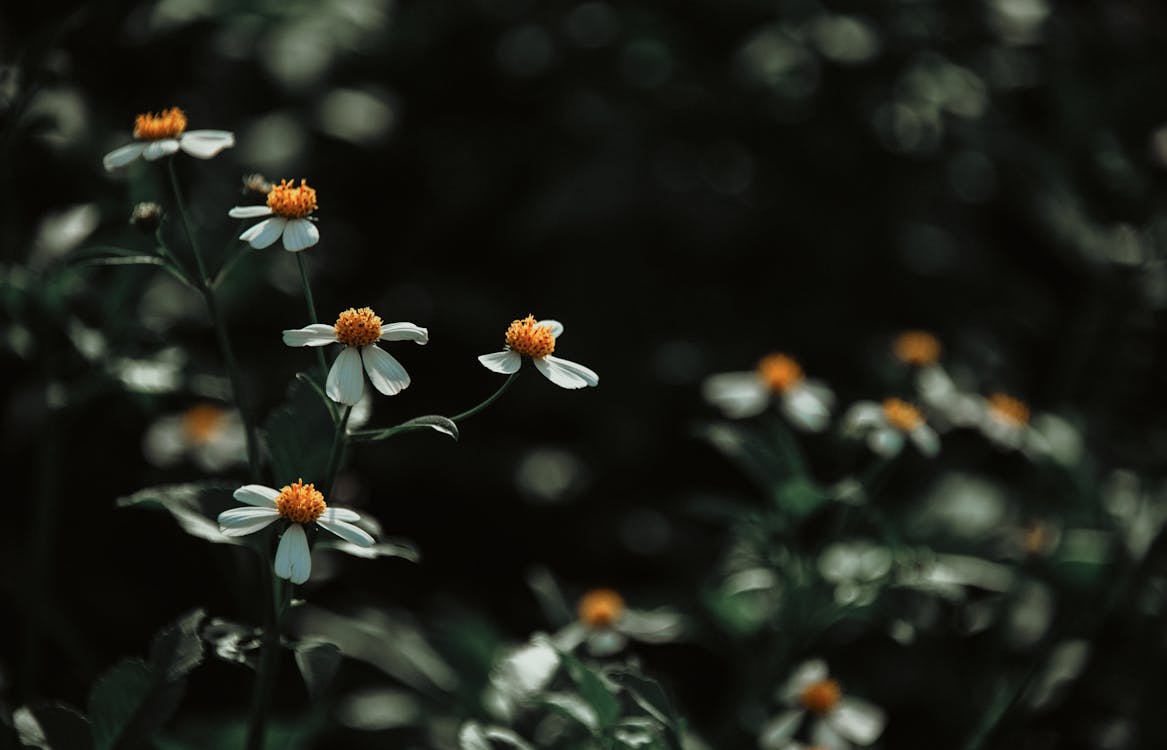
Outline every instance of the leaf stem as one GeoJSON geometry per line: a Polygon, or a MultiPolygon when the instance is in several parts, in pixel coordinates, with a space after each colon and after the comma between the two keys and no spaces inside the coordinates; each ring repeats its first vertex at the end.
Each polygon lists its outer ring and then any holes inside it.
{"type": "Polygon", "coordinates": [[[474,416],[487,408],[497,400],[511,385],[516,380],[519,375],[520,371],[516,370],[514,373],[510,374],[508,378],[498,390],[484,401],[476,406],[470,409],[451,417],[450,420],[456,423],[474,416]]]}
{"type": "MultiPolygon", "coordinates": [[[[259,555],[268,595],[264,597],[264,624],[260,658],[254,690],[245,746],[247,750],[263,750],[267,715],[270,707],[272,690],[277,674],[280,642],[281,592],[284,586],[291,587],[291,583],[284,584],[274,573],[270,557],[260,551],[259,555]]],[[[270,553],[270,544],[264,546],[270,553]]]]}
{"type": "Polygon", "coordinates": [[[324,484],[324,491],[325,497],[329,497],[331,493],[336,474],[340,467],[347,444],[347,438],[346,431],[347,423],[353,407],[346,405],[340,419],[337,423],[324,484]]]}
{"type": "MultiPolygon", "coordinates": [[[[314,297],[312,293],[303,252],[295,253],[297,260],[310,323],[315,324],[319,322],[314,301],[314,297]]],[[[322,382],[326,382],[328,371],[322,347],[314,347],[316,355],[321,372],[322,382]]]]}

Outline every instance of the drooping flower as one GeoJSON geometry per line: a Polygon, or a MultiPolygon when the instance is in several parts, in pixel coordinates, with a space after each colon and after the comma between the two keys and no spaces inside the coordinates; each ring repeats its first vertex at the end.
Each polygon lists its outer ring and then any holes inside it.
{"type": "Polygon", "coordinates": [[[764,725],[759,738],[759,745],[764,750],[785,750],[809,714],[812,718],[809,735],[813,745],[830,750],[851,750],[855,745],[866,746],[876,742],[887,722],[883,710],[864,700],[845,695],[838,681],[830,678],[826,663],[819,659],[812,659],[801,664],[779,692],[779,699],[787,708],[764,725]]]}
{"type": "Polygon", "coordinates": [[[172,466],[187,456],[204,471],[217,472],[233,464],[246,463],[246,440],[245,429],[238,412],[210,403],[200,403],[182,413],[165,416],[156,421],[147,431],[143,439],[143,451],[148,461],[158,466],[172,466]]]}
{"type": "Polygon", "coordinates": [[[622,595],[610,588],[597,588],[586,592],[580,599],[577,606],[577,620],[560,630],[554,637],[554,643],[563,650],[572,650],[582,643],[586,644],[589,653],[598,657],[617,653],[625,647],[629,639],[647,643],[663,643],[675,641],[682,635],[684,625],[680,615],[669,609],[642,610],[627,607],[622,595]]]}
{"type": "Polygon", "coordinates": [[[365,392],[363,369],[376,390],[386,395],[395,395],[410,384],[410,378],[398,360],[376,345],[376,341],[394,341],[409,340],[421,345],[428,343],[428,330],[404,321],[385,325],[370,307],[357,309],[351,308],[340,313],[335,325],[313,324],[303,328],[282,331],[284,343],[289,346],[322,346],[338,342],[345,345],[330,369],[326,382],[326,393],[333,400],[346,405],[356,405],[365,392]]]}
{"type": "Polygon", "coordinates": [[[511,375],[518,370],[524,356],[529,357],[536,368],[553,383],[563,388],[574,389],[598,385],[598,374],[585,366],[553,356],[558,338],[564,329],[562,324],[554,320],[537,321],[532,314],[511,323],[505,334],[505,349],[500,352],[482,355],[477,359],[490,371],[511,375]]]}
{"type": "Polygon", "coordinates": [[[859,437],[866,437],[870,450],[887,457],[896,455],[902,450],[906,438],[910,439],[925,456],[935,456],[940,446],[938,434],[928,425],[919,409],[913,405],[899,398],[889,398],[880,403],[862,401],[855,403],[848,411],[844,418],[844,432],[859,437]]]}
{"type": "Polygon", "coordinates": [[[149,162],[175,153],[180,150],[197,158],[208,159],[234,144],[234,136],[232,132],[217,130],[199,130],[187,131],[187,118],[181,108],[173,107],[156,114],[146,113],[137,116],[133,133],[136,142],[119,148],[105,155],[102,162],[106,170],[112,170],[132,162],[140,156],[149,162]]]}
{"type": "Polygon", "coordinates": [[[281,518],[288,521],[277,548],[274,564],[275,575],[300,585],[309,579],[311,568],[311,556],[304,525],[313,523],[347,541],[362,547],[372,546],[375,542],[372,536],[353,523],[361,519],[356,512],[348,509],[327,507],[322,494],[310,483],[305,485],[301,480],[277,490],[261,485],[246,485],[236,490],[233,495],[235,499],[252,507],[230,509],[217,516],[221,532],[227,536],[238,537],[258,532],[281,518]]]}
{"type": "Polygon", "coordinates": [[[764,411],[773,399],[777,400],[783,414],[796,426],[807,431],[817,432],[827,428],[835,399],[833,392],[822,382],[806,378],[802,366],[793,358],[783,353],[772,353],[762,358],[754,371],[724,373],[711,376],[705,380],[702,390],[706,400],[718,407],[730,418],[742,418],[756,415],[764,411]]]}
{"type": "Polygon", "coordinates": [[[299,252],[318,243],[320,235],[311,214],[318,209],[316,190],[308,185],[303,178],[298,186],[285,178],[278,185],[272,184],[267,194],[266,206],[238,206],[229,210],[229,216],[242,219],[268,217],[244,231],[238,238],[258,249],[266,248],[282,237],[284,248],[292,252],[299,252]]]}

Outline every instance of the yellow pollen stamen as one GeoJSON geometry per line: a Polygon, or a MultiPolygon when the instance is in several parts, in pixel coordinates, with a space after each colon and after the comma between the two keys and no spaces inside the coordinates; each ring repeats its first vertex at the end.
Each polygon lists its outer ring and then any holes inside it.
{"type": "Polygon", "coordinates": [[[513,321],[508,328],[505,335],[506,346],[521,355],[537,358],[545,357],[553,352],[555,348],[555,339],[549,327],[544,325],[538,325],[533,315],[529,315],[525,318],[513,321]]]}
{"type": "Polygon", "coordinates": [[[267,204],[274,214],[286,218],[302,219],[318,209],[316,190],[308,186],[305,179],[301,179],[300,187],[295,186],[293,181],[283,179],[278,185],[272,184],[267,195],[267,204]]]}
{"type": "Polygon", "coordinates": [[[1033,522],[1023,531],[1023,548],[1026,553],[1032,555],[1037,555],[1045,553],[1052,545],[1054,540],[1052,532],[1047,525],[1041,522],[1033,522]]]}
{"type": "Polygon", "coordinates": [[[149,113],[140,114],[136,117],[133,135],[135,139],[152,141],[176,137],[185,131],[187,124],[187,119],[181,108],[173,107],[157,114],[149,113]]]}
{"type": "Polygon", "coordinates": [[[797,361],[787,355],[779,353],[775,353],[766,356],[761,359],[757,367],[757,374],[767,388],[776,393],[781,394],[788,391],[804,379],[803,370],[797,361]]]}
{"type": "Polygon", "coordinates": [[[335,323],[334,328],[338,341],[349,346],[360,347],[371,344],[379,340],[381,334],[382,320],[369,306],[358,309],[350,308],[342,312],[335,323]]]}
{"type": "Polygon", "coordinates": [[[310,483],[305,485],[301,479],[291,485],[284,486],[275,500],[277,510],[281,516],[293,523],[307,523],[315,521],[325,512],[326,508],[322,493],[315,489],[314,484],[310,483]]]}
{"type": "Polygon", "coordinates": [[[1030,409],[1024,402],[1006,394],[998,392],[989,396],[988,405],[992,414],[1003,422],[1016,426],[1023,426],[1029,423],[1030,417],[1030,409]]]}
{"type": "Polygon", "coordinates": [[[580,600],[578,604],[578,614],[580,621],[589,627],[596,628],[611,627],[622,615],[625,607],[623,598],[616,591],[606,588],[589,590],[580,600]]]}
{"type": "Polygon", "coordinates": [[[918,366],[925,366],[935,364],[939,359],[941,352],[941,345],[938,339],[928,332],[915,330],[902,332],[895,340],[893,344],[893,353],[898,359],[906,364],[918,366]]]}
{"type": "Polygon", "coordinates": [[[189,442],[195,445],[202,445],[210,441],[218,432],[226,416],[226,410],[211,404],[199,404],[188,409],[182,416],[182,426],[183,432],[189,442]]]}
{"type": "Polygon", "coordinates": [[[841,689],[837,681],[832,679],[825,679],[811,684],[802,691],[799,697],[800,704],[810,712],[821,716],[830,712],[838,703],[842,696],[841,689]]]}
{"type": "Polygon", "coordinates": [[[913,405],[901,399],[892,397],[884,400],[882,404],[885,419],[893,426],[904,432],[910,432],[923,424],[924,420],[920,410],[913,405]]]}

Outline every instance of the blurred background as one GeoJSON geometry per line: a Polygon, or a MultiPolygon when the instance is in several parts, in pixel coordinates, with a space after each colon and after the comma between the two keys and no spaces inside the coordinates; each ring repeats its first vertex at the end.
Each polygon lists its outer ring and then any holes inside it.
{"type": "MultiPolygon", "coordinates": [[[[213,266],[244,253],[221,292],[251,409],[262,424],[283,407],[296,372],[315,366],[311,352],[283,347],[277,331],[307,325],[295,257],[278,247],[244,251],[227,209],[264,200],[244,189],[244,175],[307,180],[318,191],[320,243],[306,253],[321,320],[366,304],[386,319],[429,327],[429,346],[389,345],[414,379],[401,396],[375,399],[370,427],[471,408],[502,384],[474,358],[499,349],[508,323],[529,313],[565,323],[556,353],[598,371],[600,387],[568,393],[528,369],[495,406],[464,423],[458,443],[428,431],[352,448],[332,499],[378,518],[387,536],[410,540],[421,560],[318,561],[304,598],[325,609],[379,608],[425,632],[457,674],[497,645],[550,627],[527,580],[537,565],[553,573],[570,601],[593,586],[616,587],[632,606],[670,606],[692,615],[693,637],[683,643],[638,647],[637,654],[712,748],[754,747],[758,712],[733,691],[749,652],[720,626],[709,602],[734,532],[703,507],[757,501],[758,489],[699,434],[718,414],[701,400],[701,380],[713,373],[751,369],[767,352],[786,351],[848,403],[905,387],[886,355],[892,336],[909,327],[930,330],[943,341],[948,368],[983,393],[1002,389],[1074,424],[1086,448],[1070,480],[957,433],[937,463],[909,455],[888,482],[889,507],[908,510],[947,476],[987,476],[1024,507],[1063,520],[1118,468],[1143,488],[1160,488],[1167,449],[1163,388],[1167,158],[1167,10],[1159,2],[698,0],[604,2],[327,0],[242,3],[214,0],[6,5],[0,13],[0,370],[7,513],[0,688],[6,706],[57,698],[80,706],[92,681],[119,657],[142,653],[155,630],[197,605],[231,621],[256,622],[245,573],[230,587],[235,552],[185,535],[168,516],[114,504],[142,487],[220,477],[226,485],[246,480],[243,466],[150,454],[148,435],[160,421],[230,396],[200,297],[154,267],[101,267],[55,274],[70,252],[101,245],[149,250],[153,240],[128,223],[135,202],[158,201],[173,218],[164,168],[139,161],[110,176],[100,158],[130,140],[135,114],[181,106],[193,128],[233,130],[237,145],[209,161],[181,158],[176,165],[213,266]]],[[[1009,721],[997,739],[1011,747],[1155,747],[1166,740],[1162,562],[1157,543],[1127,595],[1089,631],[1092,658],[1059,704],[1009,721]]],[[[956,746],[996,697],[989,673],[1024,662],[1025,649],[1004,647],[998,630],[920,639],[914,651],[863,617],[824,628],[805,649],[829,653],[891,716],[885,747],[956,746]]],[[[214,662],[193,676],[180,717],[215,715],[247,703],[251,683],[237,666],[214,662]]],[[[865,459],[824,435],[801,440],[813,474],[828,483],[860,469],[865,459]]],[[[333,726],[317,746],[427,746],[409,726],[369,731],[333,726]]],[[[1059,600],[1054,619],[1096,606],[1104,570],[1059,600]]],[[[295,713],[308,699],[292,681],[277,696],[276,712],[295,713]]],[[[346,664],[338,679],[350,687],[372,681],[368,667],[346,664]]],[[[810,524],[803,533],[824,543],[830,530],[810,524]]]]}

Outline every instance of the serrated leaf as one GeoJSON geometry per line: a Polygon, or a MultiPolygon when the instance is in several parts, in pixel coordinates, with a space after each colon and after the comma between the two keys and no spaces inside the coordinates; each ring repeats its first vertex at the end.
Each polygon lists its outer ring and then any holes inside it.
{"type": "Polygon", "coordinates": [[[189,484],[159,486],[143,489],[129,496],[120,498],[116,501],[117,507],[150,506],[159,507],[171,514],[185,532],[196,537],[210,542],[241,545],[247,543],[239,538],[227,537],[220,532],[216,518],[221,511],[239,505],[230,495],[236,487],[217,483],[193,483],[189,484]]]}
{"type": "Polygon", "coordinates": [[[180,618],[174,623],[156,634],[151,644],[149,666],[156,679],[169,682],[177,681],[188,674],[203,661],[204,655],[203,641],[198,630],[206,616],[205,610],[197,609],[180,618]]]}
{"type": "Polygon", "coordinates": [[[595,712],[601,727],[606,728],[612,725],[620,716],[620,705],[618,699],[600,676],[594,672],[579,660],[567,652],[560,652],[561,660],[571,679],[576,685],[581,695],[595,712]]]}
{"type": "Polygon", "coordinates": [[[307,687],[310,696],[315,699],[320,697],[331,683],[340,665],[343,654],[335,644],[324,642],[298,644],[294,650],[294,658],[307,687]]]}
{"type": "Polygon", "coordinates": [[[22,745],[49,750],[88,750],[93,747],[89,721],[82,713],[67,705],[58,703],[18,708],[13,714],[13,726],[22,745]]]}
{"type": "Polygon", "coordinates": [[[302,479],[308,482],[323,480],[327,472],[332,440],[335,428],[327,409],[308,385],[296,378],[289,387],[284,405],[274,411],[263,427],[262,436],[271,458],[276,487],[302,479]]]}

